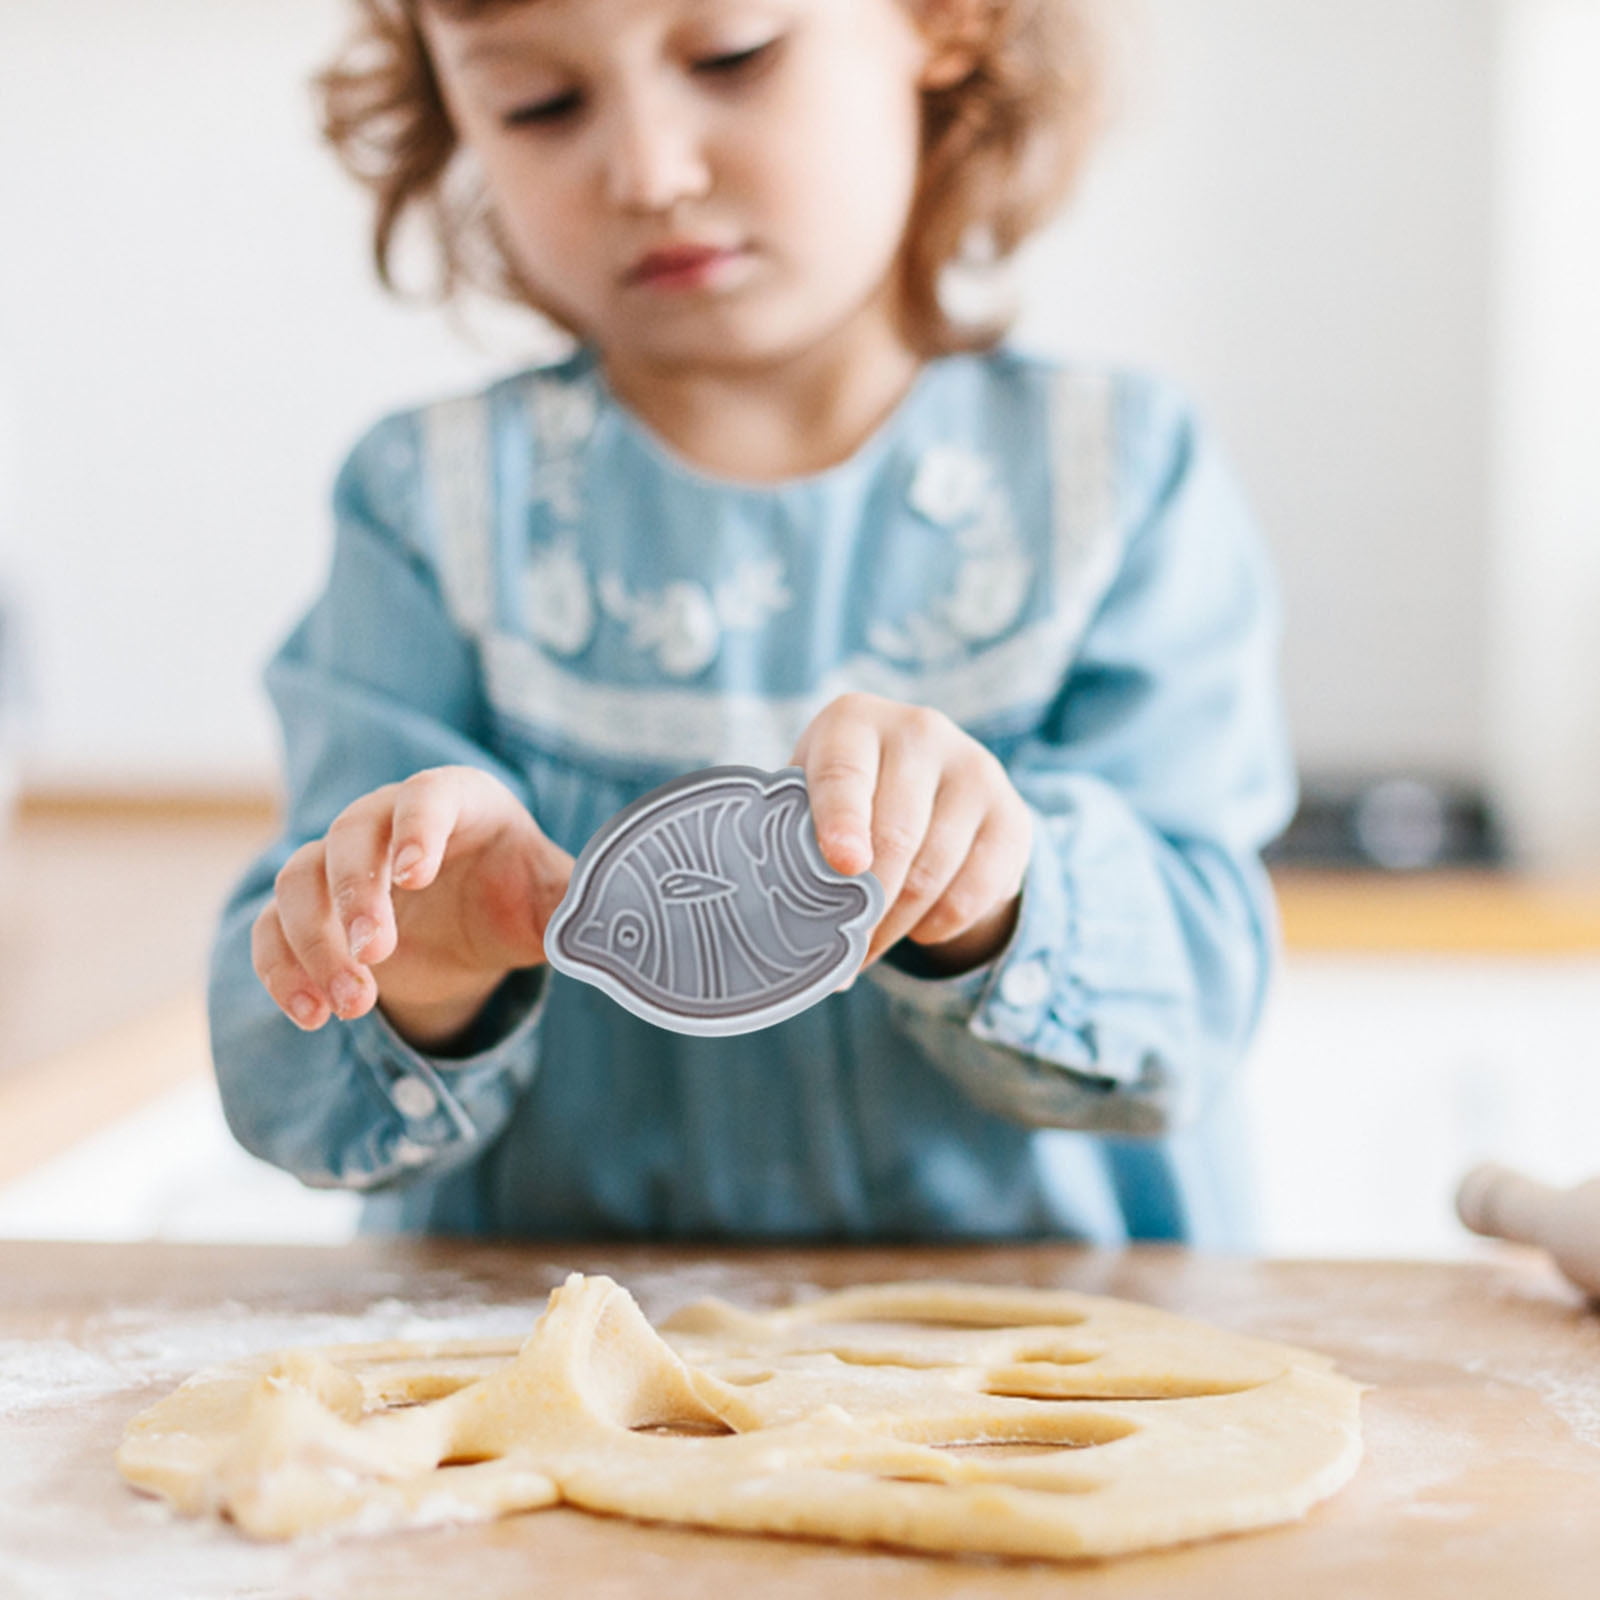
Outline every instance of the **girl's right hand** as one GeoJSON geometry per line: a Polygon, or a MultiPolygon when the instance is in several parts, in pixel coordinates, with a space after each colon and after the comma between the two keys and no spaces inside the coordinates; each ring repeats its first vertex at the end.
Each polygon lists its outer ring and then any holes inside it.
{"type": "Polygon", "coordinates": [[[278,874],[273,898],[254,923],[252,949],[255,970],[276,1003],[300,1027],[314,1031],[334,1016],[353,1020],[379,1005],[401,1035],[420,1048],[442,1047],[464,1031],[509,972],[544,961],[543,931],[566,889],[574,859],[545,836],[518,798],[497,779],[473,767],[429,769],[357,799],[336,818],[325,837],[299,847],[278,874]]]}

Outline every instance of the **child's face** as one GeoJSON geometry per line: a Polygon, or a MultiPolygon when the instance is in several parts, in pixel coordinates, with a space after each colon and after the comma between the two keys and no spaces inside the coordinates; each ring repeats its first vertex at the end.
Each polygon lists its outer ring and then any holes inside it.
{"type": "Polygon", "coordinates": [[[424,30],[458,132],[480,160],[505,244],[534,295],[614,360],[670,368],[761,365],[809,348],[868,308],[883,309],[917,176],[921,85],[931,52],[900,0],[527,0],[464,19],[425,5],[424,30]]]}

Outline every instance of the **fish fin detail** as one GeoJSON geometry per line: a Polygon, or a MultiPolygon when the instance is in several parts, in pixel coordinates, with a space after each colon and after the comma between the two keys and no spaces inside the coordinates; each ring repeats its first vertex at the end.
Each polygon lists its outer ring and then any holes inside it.
{"type": "Polygon", "coordinates": [[[669,903],[693,903],[730,897],[736,892],[737,885],[730,880],[714,874],[685,868],[674,868],[660,878],[656,886],[663,900],[669,903]]]}

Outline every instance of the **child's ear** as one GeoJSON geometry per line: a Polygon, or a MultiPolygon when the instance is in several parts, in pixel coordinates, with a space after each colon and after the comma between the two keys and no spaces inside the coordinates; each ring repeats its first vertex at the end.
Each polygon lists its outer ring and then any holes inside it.
{"type": "Polygon", "coordinates": [[[993,0],[914,0],[918,23],[928,50],[919,78],[919,86],[926,90],[943,90],[954,86],[969,76],[974,69],[990,29],[994,7],[993,0]]]}

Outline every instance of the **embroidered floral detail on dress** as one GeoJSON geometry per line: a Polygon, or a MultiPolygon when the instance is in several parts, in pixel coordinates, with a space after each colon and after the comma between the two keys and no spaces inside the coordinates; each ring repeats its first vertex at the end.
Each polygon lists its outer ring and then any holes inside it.
{"type": "Polygon", "coordinates": [[[747,558],[711,591],[691,580],[674,580],[653,596],[630,594],[623,580],[616,573],[603,576],[597,589],[604,613],[628,627],[631,646],[654,654],[662,670],[675,677],[691,677],[702,671],[718,655],[724,630],[755,629],[793,602],[785,582],[783,565],[777,558],[747,558]]]}
{"type": "Polygon", "coordinates": [[[629,628],[629,643],[639,650],[655,653],[662,669],[673,676],[686,677],[698,673],[713,660],[720,646],[721,633],[712,598],[702,585],[686,580],[673,581],[651,598],[631,596],[619,576],[607,575],[600,584],[601,603],[606,613],[629,628]]]}
{"type": "Polygon", "coordinates": [[[910,505],[930,520],[948,526],[964,520],[977,510],[992,478],[992,465],[974,452],[956,445],[940,444],[929,448],[921,455],[909,492],[910,505]]]}
{"type": "Polygon", "coordinates": [[[527,405],[540,448],[533,500],[547,504],[560,528],[554,541],[531,555],[523,578],[526,615],[532,638],[556,655],[575,655],[589,644],[600,612],[625,625],[631,647],[654,656],[663,673],[685,679],[701,673],[718,655],[725,630],[754,630],[793,602],[778,558],[748,558],[712,587],[686,579],[670,582],[655,594],[632,594],[619,574],[606,574],[595,583],[579,555],[575,528],[583,513],[581,486],[585,450],[598,418],[598,395],[585,379],[536,377],[528,384],[527,405]]]}
{"type": "Polygon", "coordinates": [[[530,386],[529,397],[533,423],[541,444],[539,471],[534,498],[548,503],[555,515],[563,521],[574,522],[582,512],[581,477],[583,448],[593,430],[598,415],[598,402],[594,391],[587,383],[547,378],[535,380],[530,386]]]}
{"type": "Polygon", "coordinates": [[[953,656],[960,647],[960,641],[951,630],[924,613],[911,613],[896,625],[880,619],[869,627],[867,639],[870,648],[879,655],[898,662],[934,662],[953,656]]]}
{"type": "Polygon", "coordinates": [[[895,661],[930,663],[955,656],[968,647],[997,639],[1014,625],[1026,604],[1036,563],[1019,538],[1010,500],[988,460],[965,447],[943,443],[928,448],[919,460],[907,493],[910,506],[930,521],[951,530],[959,560],[948,592],[896,622],[880,620],[869,629],[868,644],[875,653],[895,661]]]}
{"type": "Polygon", "coordinates": [[[1034,562],[1019,540],[1009,499],[997,486],[986,489],[973,519],[955,532],[955,542],[962,556],[950,593],[940,608],[953,629],[965,640],[976,644],[998,637],[1013,624],[1023,609],[1034,572],[1034,562]]]}
{"type": "Polygon", "coordinates": [[[793,597],[786,585],[783,562],[777,557],[762,559],[752,557],[741,561],[732,574],[716,585],[713,594],[717,618],[724,629],[756,629],[770,617],[788,609],[793,597]]]}
{"type": "Polygon", "coordinates": [[[544,443],[551,452],[566,453],[584,444],[592,432],[597,418],[597,400],[593,389],[585,383],[566,380],[544,379],[533,384],[533,403],[535,422],[544,443]]]}
{"type": "Polygon", "coordinates": [[[523,575],[524,604],[531,634],[540,644],[557,654],[571,657],[583,649],[591,638],[597,616],[587,570],[577,554],[575,542],[569,534],[531,557],[523,575]]]}

